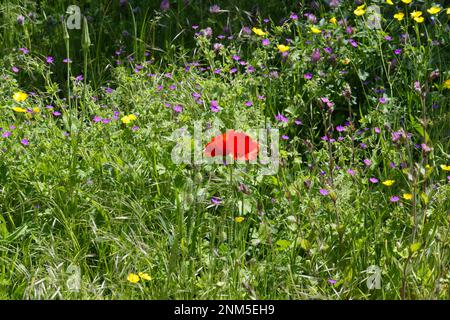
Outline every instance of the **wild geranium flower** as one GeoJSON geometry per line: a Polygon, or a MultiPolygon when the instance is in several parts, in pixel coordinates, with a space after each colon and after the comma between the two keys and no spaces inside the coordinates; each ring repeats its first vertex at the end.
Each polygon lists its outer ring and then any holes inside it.
{"type": "Polygon", "coordinates": [[[265,36],[267,33],[263,31],[263,30],[259,28],[253,27],[252,30],[256,35],[261,36],[265,36]]]}
{"type": "Polygon", "coordinates": [[[394,18],[398,20],[399,21],[403,20],[403,19],[405,15],[403,12],[399,12],[395,14],[394,13],[394,18]]]}
{"type": "Polygon", "coordinates": [[[406,200],[411,200],[413,197],[413,195],[409,193],[404,193],[402,197],[406,200]]]}
{"type": "Polygon", "coordinates": [[[395,180],[386,180],[382,182],[383,185],[388,186],[388,187],[393,185],[395,182],[395,180]]]}
{"type": "Polygon", "coordinates": [[[270,43],[269,39],[265,38],[266,39],[262,39],[261,42],[263,46],[268,46],[270,43]]]}
{"type": "Polygon", "coordinates": [[[313,26],[311,26],[310,29],[312,33],[317,34],[321,33],[322,31],[322,30],[313,26]]]}
{"type": "Polygon", "coordinates": [[[207,144],[204,150],[204,154],[208,157],[223,157],[227,155],[231,155],[235,160],[255,160],[257,157],[259,146],[257,142],[253,140],[250,136],[242,132],[237,132],[231,129],[225,133],[215,137],[207,144]]]}
{"type": "Polygon", "coordinates": [[[427,10],[428,13],[432,15],[434,15],[440,12],[441,10],[441,8],[436,6],[434,6],[428,9],[427,10]]]}
{"type": "Polygon", "coordinates": [[[282,122],[288,123],[288,118],[286,117],[282,114],[278,113],[275,117],[276,120],[282,122]]]}
{"type": "Polygon", "coordinates": [[[175,105],[171,108],[177,113],[181,113],[183,111],[183,107],[180,105],[175,105]]]}
{"type": "Polygon", "coordinates": [[[390,198],[390,202],[394,203],[399,201],[401,199],[397,196],[393,196],[390,198]]]}
{"type": "Polygon", "coordinates": [[[210,108],[212,112],[219,112],[220,110],[218,103],[218,101],[217,100],[213,100],[212,99],[210,108]]]}
{"type": "Polygon", "coordinates": [[[358,16],[360,16],[364,15],[366,11],[365,8],[366,5],[364,4],[360,6],[359,6],[354,10],[354,14],[358,16]]]}
{"type": "Polygon", "coordinates": [[[27,94],[23,92],[19,91],[20,92],[15,92],[13,96],[13,100],[17,102],[21,102],[26,100],[28,98],[28,94],[27,94]]]}
{"type": "Polygon", "coordinates": [[[214,197],[211,198],[211,203],[216,204],[214,205],[218,205],[223,201],[219,198],[214,196],[214,197]]]}
{"type": "Polygon", "coordinates": [[[130,273],[127,278],[128,281],[132,283],[138,283],[140,279],[140,278],[137,274],[131,273],[130,273]]]}
{"type": "Polygon", "coordinates": [[[244,217],[240,216],[236,217],[235,216],[234,220],[236,223],[240,223],[244,221],[246,219],[244,217]]]}
{"type": "Polygon", "coordinates": [[[129,114],[131,115],[126,115],[121,118],[122,123],[127,124],[128,124],[137,119],[137,117],[133,114],[129,114]]]}
{"type": "Polygon", "coordinates": [[[282,53],[287,51],[291,48],[290,47],[282,44],[278,44],[277,46],[278,50],[282,53]]]}

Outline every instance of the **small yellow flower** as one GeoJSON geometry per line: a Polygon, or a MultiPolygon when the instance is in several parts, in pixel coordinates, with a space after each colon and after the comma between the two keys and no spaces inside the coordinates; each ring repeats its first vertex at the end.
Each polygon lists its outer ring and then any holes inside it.
{"type": "Polygon", "coordinates": [[[395,14],[394,17],[396,19],[399,21],[403,20],[404,16],[405,16],[403,12],[399,12],[395,14]]]}
{"type": "Polygon", "coordinates": [[[342,63],[345,65],[347,65],[352,61],[348,58],[344,58],[342,61],[342,63]]]}
{"type": "Polygon", "coordinates": [[[417,18],[421,16],[422,16],[423,13],[420,11],[414,11],[410,13],[411,17],[413,18],[417,18]]]}
{"type": "Polygon", "coordinates": [[[141,280],[149,281],[152,280],[151,276],[147,273],[139,272],[138,275],[141,280]]]}
{"type": "Polygon", "coordinates": [[[130,273],[127,278],[128,281],[132,283],[136,283],[139,282],[140,279],[139,276],[133,273],[130,273]]]}
{"type": "Polygon", "coordinates": [[[278,50],[282,53],[288,51],[290,49],[289,46],[283,45],[284,44],[280,44],[278,45],[277,46],[278,50]]]}
{"type": "Polygon", "coordinates": [[[391,1],[393,0],[386,0],[386,3],[390,5],[394,5],[395,4],[391,1]]]}
{"type": "Polygon", "coordinates": [[[450,7],[446,9],[448,10],[446,11],[447,15],[450,15],[450,7]]]}
{"type": "Polygon", "coordinates": [[[364,4],[360,6],[359,6],[354,10],[354,14],[358,16],[360,16],[364,15],[366,11],[365,8],[365,4],[364,4]]]}
{"type": "Polygon", "coordinates": [[[445,171],[450,171],[450,166],[446,165],[440,165],[441,169],[445,171]]]}
{"type": "Polygon", "coordinates": [[[441,8],[439,7],[434,6],[429,9],[427,9],[427,12],[432,15],[439,13],[441,10],[441,8]]]}
{"type": "Polygon", "coordinates": [[[409,4],[413,1],[411,0],[401,0],[402,2],[406,4],[409,4]]]}
{"type": "Polygon", "coordinates": [[[26,93],[20,91],[15,93],[14,92],[13,99],[17,102],[21,102],[26,100],[28,96],[26,93]]]}
{"type": "Polygon", "coordinates": [[[234,220],[236,223],[242,223],[240,222],[244,221],[245,218],[241,216],[237,216],[239,217],[235,217],[234,220]]]}
{"type": "Polygon", "coordinates": [[[450,89],[450,79],[448,79],[444,81],[444,88],[446,89],[450,89]]]}
{"type": "Polygon", "coordinates": [[[331,23],[335,25],[337,24],[337,19],[334,17],[333,17],[328,21],[331,23]]]}
{"type": "Polygon", "coordinates": [[[392,186],[395,182],[395,180],[385,180],[387,181],[383,181],[382,184],[389,187],[390,186],[392,186]]]}
{"type": "Polygon", "coordinates": [[[411,200],[413,196],[413,195],[408,193],[404,193],[402,197],[406,200],[411,200]]]}
{"type": "Polygon", "coordinates": [[[421,23],[424,22],[424,17],[416,17],[418,18],[414,18],[414,19],[417,23],[421,23]]]}
{"type": "Polygon", "coordinates": [[[253,26],[252,30],[256,35],[261,36],[265,36],[267,33],[263,31],[264,30],[254,27],[253,26]]]}
{"type": "Polygon", "coordinates": [[[322,32],[321,30],[313,26],[311,26],[310,29],[312,33],[317,34],[322,32]]]}
{"type": "Polygon", "coordinates": [[[129,114],[131,115],[126,115],[121,118],[122,123],[127,124],[135,120],[136,120],[136,116],[133,114],[129,114]]]}
{"type": "Polygon", "coordinates": [[[40,112],[40,108],[39,107],[35,107],[32,109],[34,113],[39,113],[40,112]]]}
{"type": "Polygon", "coordinates": [[[25,113],[27,110],[23,108],[19,107],[13,107],[12,110],[16,112],[23,113],[25,113]]]}

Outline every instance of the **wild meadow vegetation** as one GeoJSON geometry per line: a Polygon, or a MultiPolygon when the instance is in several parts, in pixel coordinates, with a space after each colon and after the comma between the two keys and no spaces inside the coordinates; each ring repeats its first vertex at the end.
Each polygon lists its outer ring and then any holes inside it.
{"type": "Polygon", "coordinates": [[[450,200],[449,100],[450,86],[450,7],[445,0],[377,0],[255,1],[141,0],[57,1],[2,0],[0,10],[0,299],[450,299],[450,200]],[[244,133],[263,128],[279,129],[278,168],[268,175],[261,172],[269,164],[232,161],[229,156],[221,163],[176,162],[172,156],[180,145],[186,150],[199,143],[202,149],[218,134],[233,130],[244,133]],[[80,29],[76,25],[77,11],[65,12],[71,4],[80,6],[80,29]],[[194,125],[200,125],[202,138],[194,142],[194,125]]]}

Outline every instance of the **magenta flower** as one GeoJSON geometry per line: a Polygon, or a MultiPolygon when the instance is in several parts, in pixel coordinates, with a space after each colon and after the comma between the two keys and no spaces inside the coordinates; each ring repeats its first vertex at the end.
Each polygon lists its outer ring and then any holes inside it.
{"type": "Polygon", "coordinates": [[[170,9],[170,4],[169,0],[162,0],[160,4],[160,9],[164,11],[166,11],[170,9]]]}
{"type": "Polygon", "coordinates": [[[369,181],[374,184],[378,183],[380,181],[376,178],[374,177],[370,177],[372,178],[369,178],[369,181]]]}
{"type": "Polygon", "coordinates": [[[376,127],[374,129],[375,133],[380,134],[381,132],[380,128],[376,127]]]}
{"type": "Polygon", "coordinates": [[[289,136],[285,135],[283,135],[280,137],[284,140],[289,140],[289,136]]]}
{"type": "Polygon", "coordinates": [[[102,120],[103,119],[99,116],[94,116],[93,121],[93,122],[98,123],[96,122],[101,122],[102,120]]]}
{"type": "Polygon", "coordinates": [[[282,122],[288,123],[288,118],[283,115],[279,113],[275,116],[275,118],[276,120],[282,122]]]}
{"type": "Polygon", "coordinates": [[[220,108],[217,100],[213,100],[211,101],[211,105],[210,107],[211,111],[216,113],[220,111],[220,108]]]}
{"type": "Polygon", "coordinates": [[[364,159],[363,161],[366,166],[370,166],[372,164],[371,160],[367,159],[364,159]]]}
{"type": "Polygon", "coordinates": [[[51,56],[47,56],[46,59],[46,63],[48,64],[52,64],[54,62],[54,58],[51,56]]]}
{"type": "Polygon", "coordinates": [[[29,50],[25,47],[21,47],[23,48],[19,48],[19,52],[20,51],[24,54],[28,54],[29,52],[29,50]]]}
{"type": "Polygon", "coordinates": [[[261,42],[263,46],[268,46],[270,43],[269,39],[265,39],[267,38],[263,39],[262,38],[261,42]]]}
{"type": "Polygon", "coordinates": [[[21,140],[21,144],[25,146],[28,146],[29,144],[29,140],[25,138],[21,140]]]}
{"type": "Polygon", "coordinates": [[[222,201],[220,198],[216,197],[212,197],[211,200],[212,203],[216,205],[219,205],[222,201]]]}
{"type": "Polygon", "coordinates": [[[20,70],[18,67],[14,66],[10,69],[15,73],[18,73],[20,70]]]}
{"type": "Polygon", "coordinates": [[[181,105],[175,105],[174,107],[173,105],[173,109],[176,113],[180,113],[184,110],[183,109],[181,105]]]}
{"type": "Polygon", "coordinates": [[[355,171],[354,170],[350,168],[351,169],[346,170],[348,171],[346,172],[352,176],[356,175],[355,174],[355,171]]]}
{"type": "Polygon", "coordinates": [[[53,115],[57,117],[61,115],[61,112],[57,111],[55,111],[51,113],[53,114],[53,115]]]}
{"type": "Polygon", "coordinates": [[[401,199],[397,196],[393,196],[390,198],[390,202],[394,203],[399,201],[401,199]]]}
{"type": "Polygon", "coordinates": [[[245,101],[245,105],[248,107],[249,107],[253,105],[253,102],[251,101],[247,101],[246,103],[245,101]]]}
{"type": "Polygon", "coordinates": [[[325,189],[320,189],[319,191],[321,195],[326,196],[329,194],[329,191],[325,189]]]}
{"type": "Polygon", "coordinates": [[[304,79],[309,80],[311,80],[313,78],[313,74],[311,73],[308,73],[304,74],[304,79]]]}
{"type": "Polygon", "coordinates": [[[334,285],[338,282],[337,281],[333,279],[329,279],[328,282],[329,283],[332,285],[334,285]]]}
{"type": "Polygon", "coordinates": [[[6,132],[2,133],[2,137],[5,138],[10,137],[12,133],[9,131],[4,131],[6,132]]]}

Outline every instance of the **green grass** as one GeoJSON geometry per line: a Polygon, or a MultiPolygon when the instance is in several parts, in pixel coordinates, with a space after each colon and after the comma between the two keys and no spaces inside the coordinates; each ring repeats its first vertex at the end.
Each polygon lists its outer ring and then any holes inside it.
{"type": "Polygon", "coordinates": [[[82,30],[65,30],[58,17],[73,3],[42,1],[39,7],[32,1],[9,1],[0,3],[0,129],[0,299],[450,299],[449,172],[444,170],[449,163],[449,92],[444,83],[449,78],[449,18],[444,9],[433,24],[427,11],[432,2],[398,6],[405,12],[422,9],[427,20],[419,25],[407,16],[400,22],[392,18],[396,8],[380,3],[383,30],[369,29],[353,12],[355,5],[344,0],[339,8],[283,5],[265,0],[255,7],[251,1],[221,3],[224,13],[209,13],[210,3],[184,6],[183,1],[173,2],[169,11],[160,11],[159,0],[146,5],[142,0],[120,8],[118,1],[83,2],[82,11],[88,17],[82,30]],[[202,148],[214,136],[213,129],[244,131],[268,127],[276,128],[290,139],[280,139],[280,168],[274,175],[261,175],[262,164],[176,164],[170,156],[179,139],[173,134],[182,127],[192,135],[184,142],[191,146],[194,124],[200,120],[203,131],[202,148]],[[370,266],[377,266],[381,272],[381,288],[369,290],[370,266]],[[240,31],[243,26],[263,28],[271,45],[262,46],[262,37],[240,31]],[[311,24],[303,15],[311,11],[318,17],[316,26],[330,35],[309,33],[311,24]],[[347,17],[354,33],[346,33],[345,27],[328,22],[334,15],[338,20],[347,17]],[[143,272],[150,274],[151,280],[132,283],[126,277],[143,272]],[[284,59],[275,48],[290,37],[288,58],[284,59]],[[13,94],[20,91],[36,93],[20,103],[13,100],[13,94]],[[213,29],[214,38],[193,35],[210,25],[213,29]],[[279,22],[292,11],[298,13],[299,21],[279,22]],[[319,47],[322,60],[312,64],[311,53],[319,47]],[[216,113],[210,110],[210,102],[217,99],[221,110],[216,113]],[[120,119],[133,113],[137,118],[127,124],[120,119]],[[79,290],[70,290],[78,273],[80,282],[79,290]],[[23,26],[16,22],[19,13],[27,17],[23,26]],[[322,100],[325,96],[335,104],[331,110],[322,100]],[[288,123],[274,119],[279,113],[288,118],[288,123]],[[222,33],[235,38],[222,40],[214,37],[222,33]],[[236,54],[248,64],[244,65],[232,59],[236,54]],[[392,187],[381,184],[385,180],[396,180],[392,187]],[[201,103],[196,102],[192,93],[201,93],[201,103]],[[52,65],[45,62],[47,55],[56,58],[52,65]],[[350,38],[357,40],[356,49],[347,42],[350,38]],[[217,206],[210,200],[215,196],[222,200],[217,206]],[[214,43],[223,43],[223,49],[214,50],[214,43]],[[31,50],[27,55],[18,50],[21,46],[31,50]],[[174,105],[182,105],[182,112],[174,112],[174,105]],[[311,81],[304,78],[305,73],[313,73],[311,81]],[[18,106],[31,112],[13,111],[18,106]],[[68,56],[72,64],[61,63],[68,56]],[[231,34],[221,31],[228,25],[231,34]],[[104,124],[95,117],[110,120],[104,124]]]}

